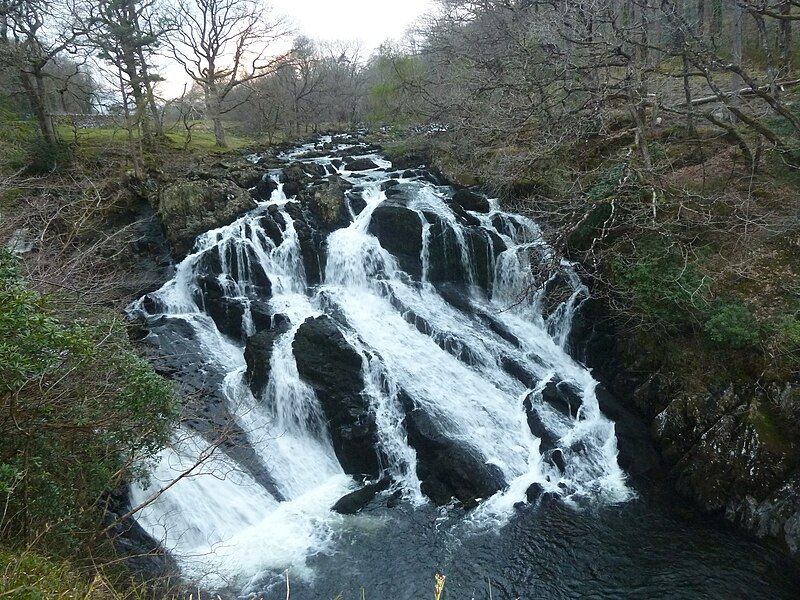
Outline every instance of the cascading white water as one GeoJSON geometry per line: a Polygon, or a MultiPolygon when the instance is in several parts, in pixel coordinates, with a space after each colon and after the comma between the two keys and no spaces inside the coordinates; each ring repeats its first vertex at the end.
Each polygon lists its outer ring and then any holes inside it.
{"type": "MultiPolygon", "coordinates": [[[[531,260],[544,260],[550,253],[535,222],[501,212],[493,201],[491,213],[472,215],[508,247],[488,260],[491,294],[477,287],[474,256],[462,226],[447,204],[448,189],[417,180],[409,188],[417,191],[408,208],[418,213],[422,224],[421,282],[414,282],[368,230],[375,209],[387,200],[380,185],[390,177],[391,164],[377,155],[367,154],[380,168],[355,178],[345,165],[336,170],[346,180],[359,184],[366,205],[348,226],[333,231],[326,240],[327,260],[322,285],[311,288],[307,284],[297,229],[281,184],[268,200],[232,224],[199,236],[193,253],[178,266],[174,278],[150,296],[158,309],[144,309],[143,300],[131,307],[152,321],[179,318],[191,325],[197,346],[225,375],[221,391],[228,407],[276,488],[270,492],[220,447],[182,427],[171,446],[163,451],[148,484],[131,486],[131,504],[148,504],[136,517],[141,526],[174,553],[186,575],[210,586],[231,585],[243,590],[271,571],[302,568],[308,555],[335,550],[336,530],[352,522],[329,510],[336,500],[356,487],[338,463],[322,411],[311,387],[301,380],[292,350],[293,337],[305,319],[335,310],[348,342],[362,358],[364,390],[377,427],[377,437],[387,474],[410,503],[425,502],[416,472],[417,454],[407,441],[400,390],[436,421],[443,433],[499,469],[508,485],[469,514],[473,527],[505,523],[532,482],[572,503],[587,498],[621,502],[632,495],[616,462],[615,426],[600,413],[590,372],[570,358],[564,348],[575,309],[587,292],[568,264],[561,265],[572,292],[547,318],[542,314],[541,297],[532,290],[531,260]],[[272,286],[267,301],[270,313],[285,315],[292,323],[275,341],[270,361],[270,377],[261,397],[255,397],[245,379],[244,339],[254,331],[254,303],[258,302],[262,271],[272,286]],[[425,213],[434,215],[453,232],[467,290],[468,312],[448,303],[430,282],[432,228],[425,213]],[[220,265],[213,277],[229,300],[243,306],[238,340],[222,334],[212,319],[201,288],[209,255],[220,265]],[[530,431],[523,402],[532,401],[541,420],[558,438],[565,465],[563,471],[543,459],[539,439],[530,431]],[[549,380],[563,382],[578,390],[583,401],[576,415],[564,415],[540,400],[549,380]],[[525,366],[538,382],[532,390],[502,367],[509,359],[525,366]],[[259,220],[271,210],[284,225],[278,241],[270,237],[259,220]],[[414,326],[414,318],[425,320],[425,330],[414,326]],[[211,459],[195,464],[210,451],[211,459]]],[[[285,155],[288,161],[316,147],[311,143],[285,155]]],[[[309,160],[330,167],[331,157],[309,160]]]]}

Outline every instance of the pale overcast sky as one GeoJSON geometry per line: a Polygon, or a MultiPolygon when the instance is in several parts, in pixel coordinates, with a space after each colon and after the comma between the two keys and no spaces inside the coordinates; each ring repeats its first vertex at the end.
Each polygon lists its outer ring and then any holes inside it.
{"type": "Polygon", "coordinates": [[[294,24],[298,31],[313,39],[328,40],[357,39],[363,41],[366,49],[371,50],[378,47],[386,39],[401,37],[405,31],[421,15],[433,6],[433,0],[270,0],[276,12],[286,15],[294,24]]]}
{"type": "MultiPolygon", "coordinates": [[[[322,41],[358,40],[363,43],[364,56],[368,55],[386,40],[401,38],[408,28],[423,14],[434,7],[434,0],[268,0],[275,13],[288,18],[296,34],[322,41]]],[[[164,60],[162,70],[165,80],[160,87],[166,98],[179,96],[188,80],[181,68],[164,60]]]]}

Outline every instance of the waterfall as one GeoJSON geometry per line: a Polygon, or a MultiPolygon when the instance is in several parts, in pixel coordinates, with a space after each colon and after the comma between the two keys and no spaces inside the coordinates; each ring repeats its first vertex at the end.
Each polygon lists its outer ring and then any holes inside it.
{"type": "Polygon", "coordinates": [[[430,500],[428,449],[409,428],[409,412],[420,416],[424,434],[486,470],[486,477],[502,482],[497,492],[479,500],[464,524],[474,528],[503,526],[533,484],[577,508],[584,502],[620,502],[632,497],[616,458],[615,425],[600,413],[591,374],[565,351],[574,311],[588,293],[569,263],[563,262],[556,278],[538,286],[530,267],[552,256],[535,222],[503,211],[491,200],[489,213],[459,210],[452,203],[453,190],[413,173],[394,171],[390,162],[348,140],[327,137],[284,154],[283,160],[323,166],[354,186],[344,206],[352,222],[325,235],[322,283],[312,286],[307,275],[308,238],[300,199],[287,199],[277,171],[270,173],[278,188],[254,210],[229,225],[203,234],[167,284],[130,306],[150,326],[152,342],[166,348],[187,348],[202,358],[201,374],[215,385],[226,419],[253,452],[247,465],[211,433],[183,424],[153,466],[149,481],[131,485],[131,504],[149,503],[136,517],[141,526],[175,555],[186,577],[210,587],[232,586],[244,591],[270,573],[287,568],[312,576],[306,562],[311,555],[336,551],[337,532],[349,521],[330,509],[338,499],[359,487],[361,478],[346,474],[318,389],[301,377],[292,345],[306,319],[328,315],[361,362],[362,394],[373,422],[381,474],[391,479],[390,492],[399,493],[412,508],[430,500]],[[419,234],[408,254],[390,249],[375,229],[387,215],[380,210],[410,211],[419,234]],[[257,332],[267,332],[271,349],[266,383],[259,389],[248,380],[247,342],[257,332]],[[304,159],[302,155],[332,142],[337,155],[350,150],[355,158],[372,160],[377,168],[356,173],[334,156],[304,159]],[[558,285],[565,297],[547,312],[548,289],[558,285]],[[355,208],[354,191],[364,201],[360,211],[355,208]],[[407,265],[419,263],[418,275],[407,265]]]}

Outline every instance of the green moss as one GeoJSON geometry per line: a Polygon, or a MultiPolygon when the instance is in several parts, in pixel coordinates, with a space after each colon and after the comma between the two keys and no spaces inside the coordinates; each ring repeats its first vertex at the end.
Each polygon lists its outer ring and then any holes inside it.
{"type": "Polygon", "coordinates": [[[760,440],[767,448],[772,453],[783,456],[796,457],[798,453],[797,445],[791,436],[785,432],[782,425],[783,419],[770,407],[760,404],[751,407],[748,417],[750,422],[754,427],[760,440]]]}

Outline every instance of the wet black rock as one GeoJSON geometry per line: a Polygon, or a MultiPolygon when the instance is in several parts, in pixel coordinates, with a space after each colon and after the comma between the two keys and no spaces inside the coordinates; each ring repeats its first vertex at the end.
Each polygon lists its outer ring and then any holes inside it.
{"type": "Polygon", "coordinates": [[[291,326],[287,318],[277,318],[273,327],[259,332],[251,336],[247,339],[244,356],[247,365],[246,378],[250,388],[256,398],[261,397],[269,381],[271,373],[271,358],[274,345],[278,338],[290,330],[291,326]]]}
{"type": "Polygon", "coordinates": [[[272,192],[278,188],[278,184],[270,177],[263,177],[255,184],[256,192],[260,199],[265,200],[270,199],[272,192]]]}
{"type": "Polygon", "coordinates": [[[557,445],[558,441],[558,437],[545,425],[531,400],[530,393],[525,399],[523,403],[529,427],[533,435],[540,439],[540,453],[554,449],[557,445]]]}
{"type": "Polygon", "coordinates": [[[415,279],[420,279],[422,274],[421,252],[422,248],[422,224],[418,213],[402,206],[386,203],[382,203],[373,211],[368,231],[377,237],[382,247],[395,256],[401,268],[415,279]]]}
{"type": "Polygon", "coordinates": [[[226,297],[225,288],[216,276],[203,275],[198,277],[197,282],[199,289],[195,299],[198,304],[212,319],[220,332],[234,339],[243,340],[243,319],[246,308],[243,300],[226,297]]]}
{"type": "Polygon", "coordinates": [[[566,462],[564,454],[562,450],[558,448],[552,450],[545,454],[545,459],[547,460],[557,467],[560,472],[564,473],[566,469],[566,462]]]}
{"type": "Polygon", "coordinates": [[[313,286],[321,283],[325,257],[322,248],[323,236],[320,232],[313,216],[300,203],[287,203],[285,209],[293,221],[299,242],[301,255],[308,284],[313,286]]]}
{"type": "Polygon", "coordinates": [[[364,382],[361,375],[362,363],[361,357],[346,340],[336,323],[328,315],[307,319],[298,329],[292,346],[300,377],[314,389],[328,424],[335,452],[345,472],[351,474],[363,474],[375,477],[381,472],[377,450],[377,429],[374,416],[371,412],[369,398],[362,393],[364,382]]]}
{"type": "Polygon", "coordinates": [[[282,243],[283,237],[283,228],[274,215],[268,213],[259,219],[259,224],[266,234],[272,241],[276,247],[282,243]]]}
{"type": "Polygon", "coordinates": [[[546,385],[542,392],[542,400],[566,416],[570,416],[574,418],[583,402],[582,398],[578,392],[570,385],[565,382],[557,381],[550,381],[546,385]]]}
{"type": "Polygon", "coordinates": [[[451,201],[469,211],[487,213],[490,211],[490,207],[488,199],[483,195],[468,189],[461,189],[456,191],[451,201]]]}
{"type": "Polygon", "coordinates": [[[360,214],[367,205],[366,201],[363,197],[362,193],[358,192],[354,192],[347,195],[351,208],[356,216],[360,214]]]}
{"type": "Polygon", "coordinates": [[[332,510],[341,514],[355,514],[371,502],[374,497],[380,492],[384,491],[389,488],[391,481],[389,478],[384,478],[377,482],[366,484],[361,488],[342,497],[333,505],[332,510]]]}
{"type": "Polygon", "coordinates": [[[618,461],[621,467],[634,476],[658,472],[662,466],[661,457],[656,448],[648,428],[642,419],[634,412],[627,408],[601,385],[596,388],[596,394],[599,407],[602,413],[614,422],[618,451],[618,461]]]}
{"type": "Polygon", "coordinates": [[[477,499],[489,497],[505,487],[506,483],[502,473],[498,467],[485,463],[477,453],[466,445],[447,436],[433,418],[422,409],[415,406],[412,400],[401,393],[401,401],[406,411],[404,422],[407,433],[409,445],[413,447],[417,454],[417,475],[420,479],[422,492],[438,505],[447,504],[454,497],[466,506],[472,506],[477,499]]]}
{"type": "Polygon", "coordinates": [[[372,160],[368,158],[353,159],[348,156],[345,160],[345,167],[348,171],[355,172],[365,171],[379,168],[379,166],[372,160]]]}
{"type": "Polygon", "coordinates": [[[526,491],[526,498],[529,503],[532,503],[536,501],[543,495],[544,491],[543,486],[539,483],[532,483],[526,491]]]}

